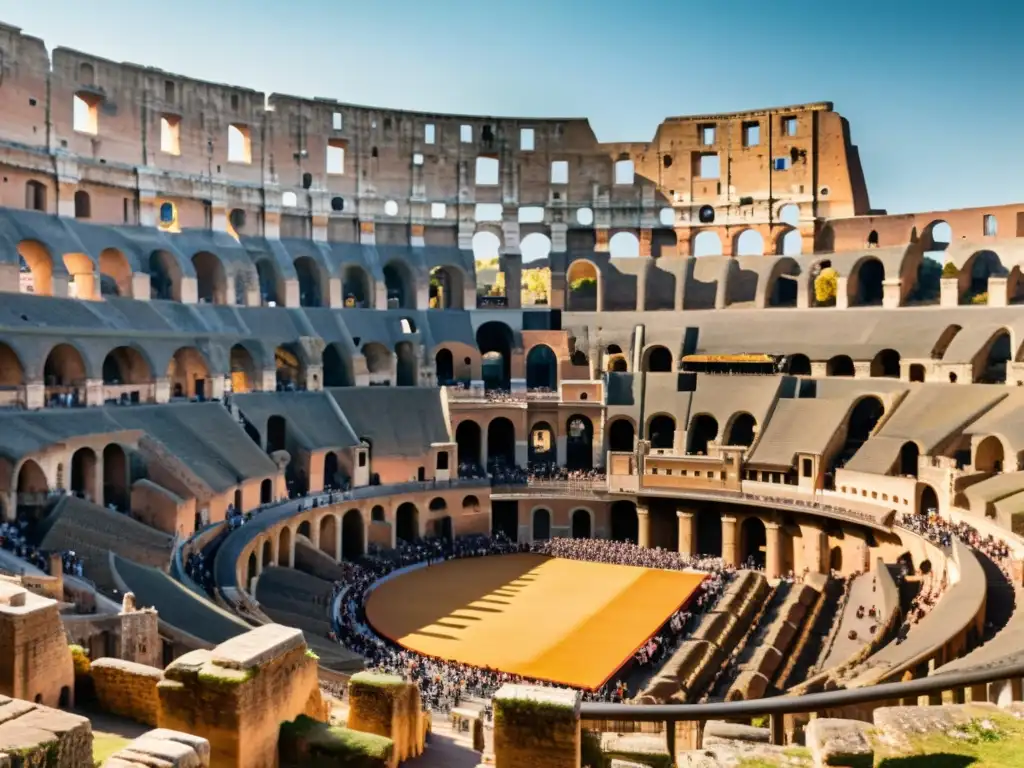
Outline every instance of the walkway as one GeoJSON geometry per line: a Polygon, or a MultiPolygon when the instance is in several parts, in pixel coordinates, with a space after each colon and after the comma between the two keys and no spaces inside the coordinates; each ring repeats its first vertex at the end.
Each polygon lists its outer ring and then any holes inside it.
{"type": "Polygon", "coordinates": [[[874,591],[875,575],[871,571],[856,577],[850,587],[849,598],[842,614],[832,647],[818,669],[819,672],[831,669],[845,662],[866,646],[873,638],[869,628],[878,624],[878,619],[868,616],[868,611],[873,605],[877,608],[880,616],[884,614],[886,606],[882,605],[881,591],[874,591]],[[865,610],[863,618],[857,618],[857,610],[862,605],[865,610]],[[851,639],[849,635],[851,630],[856,632],[856,639],[851,639]]]}

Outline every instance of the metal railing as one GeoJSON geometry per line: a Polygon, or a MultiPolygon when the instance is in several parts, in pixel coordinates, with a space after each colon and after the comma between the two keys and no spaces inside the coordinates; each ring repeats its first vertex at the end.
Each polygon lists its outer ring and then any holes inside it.
{"type": "Polygon", "coordinates": [[[744,701],[675,705],[638,705],[583,702],[581,706],[581,719],[584,729],[588,723],[599,726],[598,730],[625,730],[612,724],[658,723],[664,727],[667,749],[674,762],[677,752],[676,726],[680,723],[696,723],[702,725],[709,720],[748,720],[755,717],[768,716],[772,744],[782,745],[784,741],[784,715],[816,713],[861,705],[880,704],[888,705],[903,700],[916,700],[921,696],[929,696],[929,703],[942,704],[941,693],[952,691],[954,701],[961,703],[965,700],[964,691],[995,683],[1010,682],[1024,677],[1024,662],[996,664],[959,672],[944,673],[905,682],[883,684],[868,687],[792,696],[780,696],[744,701]]]}

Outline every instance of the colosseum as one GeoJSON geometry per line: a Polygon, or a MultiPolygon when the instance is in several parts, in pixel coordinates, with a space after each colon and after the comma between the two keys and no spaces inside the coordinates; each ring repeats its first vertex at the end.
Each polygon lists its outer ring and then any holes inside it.
{"type": "Polygon", "coordinates": [[[336,766],[670,766],[699,753],[721,765],[871,764],[822,762],[837,743],[857,758],[883,758],[882,733],[913,751],[920,729],[990,728],[1021,740],[1024,516],[1024,204],[891,215],[871,207],[852,127],[828,101],[664,119],[647,142],[599,143],[587,119],[525,119],[419,113],[247,90],[64,49],[0,23],[0,712],[0,757],[37,752],[55,766],[91,766],[102,742],[107,765],[336,766]],[[479,261],[481,237],[496,260],[479,261]]]}

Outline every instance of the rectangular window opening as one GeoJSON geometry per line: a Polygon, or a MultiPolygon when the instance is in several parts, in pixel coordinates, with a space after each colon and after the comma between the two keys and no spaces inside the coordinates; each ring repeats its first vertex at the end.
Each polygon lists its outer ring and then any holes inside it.
{"type": "Polygon", "coordinates": [[[983,220],[983,228],[984,236],[989,237],[993,237],[997,235],[998,227],[997,220],[995,216],[991,214],[985,214],[983,220]]]}
{"type": "Polygon", "coordinates": [[[495,186],[499,184],[499,162],[496,157],[481,156],[476,159],[475,178],[475,182],[477,186],[495,186]]]}
{"type": "Polygon", "coordinates": [[[705,124],[698,127],[700,141],[703,146],[713,146],[716,141],[716,127],[712,124],[705,124]]]}
{"type": "Polygon", "coordinates": [[[526,207],[520,207],[518,211],[518,219],[519,223],[544,223],[545,211],[544,207],[538,206],[528,206],[526,207]]]}
{"type": "Polygon", "coordinates": [[[718,179],[720,176],[720,159],[718,153],[703,153],[699,155],[697,173],[698,177],[705,179],[718,179]]]}
{"type": "Polygon", "coordinates": [[[784,171],[790,169],[790,157],[776,157],[773,162],[773,169],[776,171],[784,171]]]}
{"type": "Polygon", "coordinates": [[[534,149],[535,136],[534,129],[530,128],[522,128],[520,134],[520,147],[521,151],[533,151],[534,149]]]}
{"type": "Polygon", "coordinates": [[[424,163],[424,157],[422,153],[414,153],[413,158],[413,164],[416,166],[422,166],[424,163]]]}
{"type": "Polygon", "coordinates": [[[472,125],[464,124],[460,126],[460,141],[463,143],[472,143],[473,139],[473,130],[472,125]]]}
{"type": "Polygon", "coordinates": [[[343,117],[342,113],[338,112],[334,112],[332,116],[332,129],[336,131],[342,130],[343,124],[343,117]]]}
{"type": "Polygon", "coordinates": [[[435,203],[437,202],[431,204],[431,217],[434,219],[442,219],[446,217],[446,203],[435,203]]]}
{"type": "Polygon", "coordinates": [[[78,132],[94,135],[98,134],[98,106],[99,100],[91,94],[76,94],[73,98],[73,129],[78,132]]]}
{"type": "Polygon", "coordinates": [[[782,118],[781,125],[783,135],[789,137],[796,136],[798,123],[797,122],[797,118],[792,116],[789,116],[782,118]]]}
{"type": "Polygon", "coordinates": [[[436,136],[436,129],[434,124],[426,124],[424,131],[424,140],[426,144],[431,145],[435,144],[436,136]]]}
{"type": "Polygon", "coordinates": [[[251,138],[250,129],[246,126],[234,124],[230,124],[228,128],[228,161],[232,163],[247,164],[251,164],[252,158],[251,138]]]}
{"type": "Polygon", "coordinates": [[[502,220],[503,216],[503,205],[499,203],[477,203],[475,209],[475,218],[477,222],[498,222],[502,220]]]}
{"type": "Polygon", "coordinates": [[[635,167],[632,160],[627,159],[625,160],[620,160],[615,163],[615,168],[614,183],[617,185],[631,185],[634,183],[635,167]]]}
{"type": "Polygon", "coordinates": [[[346,146],[344,142],[329,139],[326,154],[326,172],[331,175],[343,175],[345,172],[345,156],[346,146]]]}
{"type": "Polygon", "coordinates": [[[176,156],[180,155],[180,118],[172,115],[165,115],[161,117],[161,152],[176,156]]]}
{"type": "Polygon", "coordinates": [[[551,164],[551,183],[561,185],[568,184],[569,170],[569,165],[568,161],[553,161],[551,164]]]}
{"type": "Polygon", "coordinates": [[[760,126],[758,122],[745,122],[742,127],[743,135],[743,147],[754,147],[759,145],[760,141],[760,126]]]}

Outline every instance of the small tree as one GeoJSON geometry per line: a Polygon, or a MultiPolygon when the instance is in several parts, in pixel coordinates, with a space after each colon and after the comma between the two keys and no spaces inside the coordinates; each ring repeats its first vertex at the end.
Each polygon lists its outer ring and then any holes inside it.
{"type": "Polygon", "coordinates": [[[953,262],[946,262],[942,269],[942,278],[955,278],[959,276],[959,270],[953,262]]]}
{"type": "Polygon", "coordinates": [[[814,291],[817,304],[826,304],[835,301],[838,289],[838,273],[833,267],[827,267],[820,272],[814,281],[814,291]]]}

